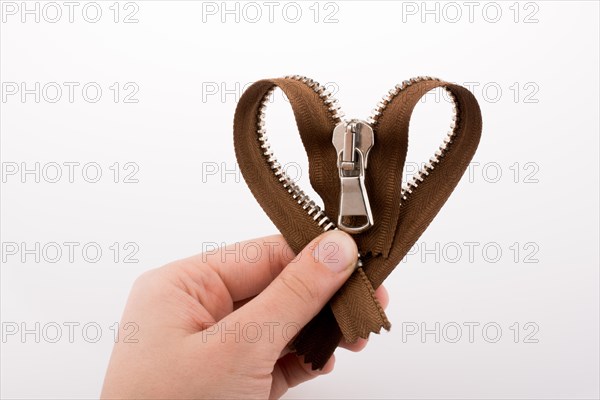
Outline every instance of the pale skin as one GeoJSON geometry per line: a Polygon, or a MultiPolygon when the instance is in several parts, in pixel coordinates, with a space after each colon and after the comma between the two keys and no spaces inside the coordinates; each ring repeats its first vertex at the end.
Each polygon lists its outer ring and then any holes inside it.
{"type": "MultiPolygon", "coordinates": [[[[303,358],[289,351],[288,343],[298,329],[310,321],[351,275],[357,258],[356,245],[350,236],[340,231],[333,231],[320,236],[295,257],[281,235],[256,239],[228,249],[202,254],[174,262],[143,274],[134,283],[121,322],[121,328],[130,321],[139,328],[135,336],[137,343],[130,343],[120,340],[115,344],[102,391],[101,398],[150,398],[173,399],[204,398],[279,398],[290,388],[332,371],[336,359],[332,356],[322,370],[313,371],[303,358]],[[246,243],[256,246],[251,256],[235,257],[235,249],[243,249],[246,243]]],[[[359,352],[367,343],[362,339],[355,343],[341,342],[340,347],[359,352]]],[[[383,306],[387,305],[388,295],[381,286],[376,293],[383,306]]],[[[123,336],[130,332],[121,331],[123,336]]]]}

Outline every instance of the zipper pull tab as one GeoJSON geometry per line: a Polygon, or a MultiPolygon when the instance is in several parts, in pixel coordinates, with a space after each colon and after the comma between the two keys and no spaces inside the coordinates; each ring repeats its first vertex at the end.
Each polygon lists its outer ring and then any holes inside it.
{"type": "Polygon", "coordinates": [[[341,184],[340,204],[337,224],[340,229],[349,233],[361,233],[373,225],[373,218],[364,182],[365,170],[367,166],[368,154],[374,143],[374,134],[372,128],[367,122],[359,120],[343,121],[335,127],[332,141],[337,153],[337,163],[341,184]],[[350,226],[345,223],[348,217],[361,217],[357,226],[350,226]]]}

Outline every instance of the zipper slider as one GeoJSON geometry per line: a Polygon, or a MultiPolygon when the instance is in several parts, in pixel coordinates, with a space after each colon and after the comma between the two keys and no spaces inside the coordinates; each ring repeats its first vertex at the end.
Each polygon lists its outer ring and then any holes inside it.
{"type": "Polygon", "coordinates": [[[341,184],[340,204],[337,224],[340,229],[349,233],[357,234],[364,231],[373,225],[373,218],[364,182],[365,171],[367,167],[368,155],[374,143],[374,135],[373,130],[367,122],[359,120],[350,120],[338,124],[334,129],[332,141],[337,153],[337,163],[341,184]],[[346,224],[347,217],[362,217],[359,221],[357,226],[351,226],[346,224]]]}

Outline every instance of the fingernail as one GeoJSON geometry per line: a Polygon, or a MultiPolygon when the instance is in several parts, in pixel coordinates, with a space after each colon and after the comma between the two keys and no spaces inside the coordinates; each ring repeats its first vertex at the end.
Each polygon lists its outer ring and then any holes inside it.
{"type": "Polygon", "coordinates": [[[314,259],[322,263],[334,272],[341,272],[350,268],[354,268],[357,260],[357,249],[356,244],[350,235],[344,232],[337,230],[325,233],[321,238],[318,245],[313,252],[314,259]]]}

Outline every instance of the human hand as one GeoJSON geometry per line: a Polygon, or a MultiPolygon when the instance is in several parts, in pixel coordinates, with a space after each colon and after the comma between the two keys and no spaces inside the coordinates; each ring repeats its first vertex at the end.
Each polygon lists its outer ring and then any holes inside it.
{"type": "MultiPolygon", "coordinates": [[[[357,257],[356,244],[348,234],[336,230],[321,235],[295,257],[282,236],[278,235],[241,243],[174,262],[143,274],[134,283],[122,319],[121,330],[127,322],[133,322],[140,328],[136,335],[139,343],[115,343],[102,391],[102,398],[279,398],[289,388],[331,371],[334,365],[333,355],[321,371],[313,371],[310,364],[304,364],[303,358],[289,351],[287,345],[294,335],[319,312],[353,272],[357,257]]],[[[366,344],[366,339],[353,343],[340,343],[342,347],[355,351],[361,350],[366,344]]],[[[381,286],[376,293],[383,306],[387,306],[387,293],[381,286]]]]}

